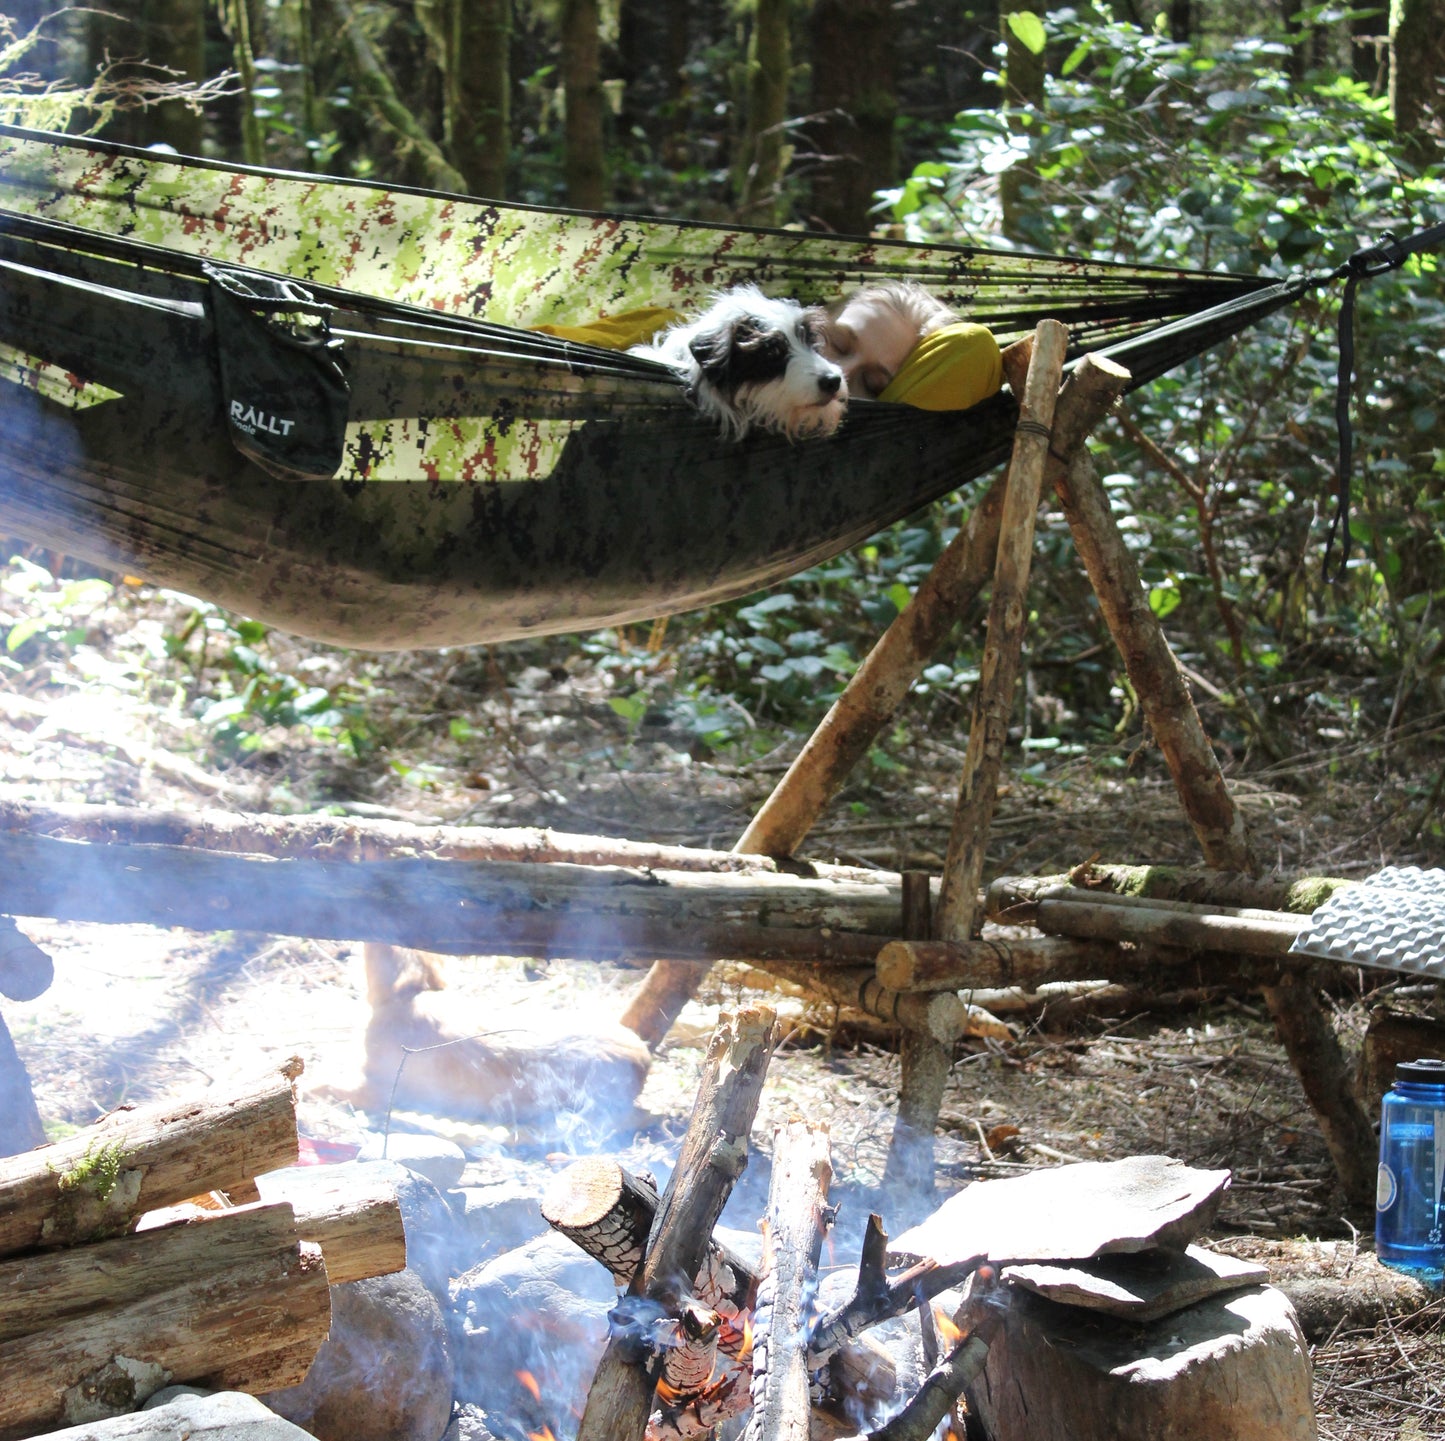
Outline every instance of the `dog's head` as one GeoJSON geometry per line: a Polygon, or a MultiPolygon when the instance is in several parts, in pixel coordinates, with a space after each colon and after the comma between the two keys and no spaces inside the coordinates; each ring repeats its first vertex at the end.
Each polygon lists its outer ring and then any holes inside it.
{"type": "Polygon", "coordinates": [[[688,349],[697,368],[693,389],[696,401],[723,419],[725,427],[741,435],[754,424],[790,436],[832,433],[845,415],[848,393],[842,370],[820,353],[826,317],[822,311],[804,308],[791,301],[769,299],[751,286],[725,293],[688,341],[688,349]]]}

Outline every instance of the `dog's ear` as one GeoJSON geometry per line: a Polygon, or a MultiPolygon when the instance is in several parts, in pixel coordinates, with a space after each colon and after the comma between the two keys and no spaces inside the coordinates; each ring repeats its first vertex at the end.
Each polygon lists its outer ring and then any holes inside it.
{"type": "Polygon", "coordinates": [[[720,385],[726,380],[733,348],[735,327],[732,323],[699,333],[688,342],[689,351],[699,367],[703,377],[715,385],[720,385]]]}

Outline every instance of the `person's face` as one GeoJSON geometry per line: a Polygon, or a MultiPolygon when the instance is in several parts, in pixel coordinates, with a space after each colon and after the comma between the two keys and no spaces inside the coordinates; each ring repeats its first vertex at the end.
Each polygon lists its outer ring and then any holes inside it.
{"type": "Polygon", "coordinates": [[[891,306],[865,298],[851,302],[826,327],[822,353],[843,371],[850,395],[875,398],[886,388],[918,342],[919,337],[913,325],[891,306]]]}

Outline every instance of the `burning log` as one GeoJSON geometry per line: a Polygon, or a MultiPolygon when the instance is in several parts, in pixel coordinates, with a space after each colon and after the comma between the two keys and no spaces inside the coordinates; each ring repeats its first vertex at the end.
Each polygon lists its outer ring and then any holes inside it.
{"type": "Polygon", "coordinates": [[[753,1323],[752,1415],[743,1441],[805,1441],[809,1434],[811,1361],[807,1333],[808,1312],[822,1241],[830,1223],[825,1199],[832,1175],[827,1130],[795,1118],[777,1129],[765,1235],[765,1246],[753,1323]]]}
{"type": "Polygon", "coordinates": [[[244,1090],[223,1096],[118,1110],[70,1140],[0,1160],[0,1255],[43,1247],[65,1246],[122,1233],[141,1213],[211,1190],[228,1190],[264,1172],[295,1163],[297,1156],[294,1083],[303,1068],[294,1058],[270,1076],[244,1090]]]}
{"type": "MultiPolygon", "coordinates": [[[[753,1007],[724,1020],[709,1045],[695,1107],[675,1169],[654,1216],[643,1262],[629,1286],[629,1298],[676,1318],[686,1297],[678,1290],[700,1270],[712,1232],[734,1181],[746,1165],[748,1138],[775,1040],[774,1013],[766,1007],[753,1007]]],[[[610,1338],[594,1379],[578,1431],[578,1441],[639,1441],[646,1431],[657,1372],[650,1336],[618,1330],[610,1338]]]]}
{"type": "MultiPolygon", "coordinates": [[[[657,1204],[656,1189],[604,1157],[579,1159],[553,1179],[541,1203],[544,1219],[607,1267],[619,1284],[628,1284],[639,1266],[657,1204]]],[[[750,1263],[713,1239],[693,1282],[693,1299],[723,1317],[717,1340],[717,1373],[700,1393],[691,1393],[669,1381],[661,1416],[655,1416],[654,1433],[687,1437],[699,1434],[747,1408],[748,1321],[759,1281],[750,1263]]],[[[887,1400],[895,1394],[896,1380],[891,1357],[864,1339],[844,1339],[826,1354],[810,1356],[810,1371],[831,1362],[832,1389],[840,1394],[887,1400]]]]}

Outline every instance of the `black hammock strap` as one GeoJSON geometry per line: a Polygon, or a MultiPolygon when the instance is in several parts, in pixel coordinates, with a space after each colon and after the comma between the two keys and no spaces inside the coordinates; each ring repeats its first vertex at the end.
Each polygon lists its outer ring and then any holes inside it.
{"type": "Polygon", "coordinates": [[[1322,568],[1327,579],[1330,575],[1331,557],[1337,540],[1340,546],[1339,562],[1333,578],[1338,583],[1345,579],[1351,541],[1349,522],[1353,451],[1353,433],[1349,406],[1354,376],[1355,343],[1354,332],[1355,294],[1360,281],[1401,267],[1411,255],[1445,245],[1445,223],[1440,223],[1400,239],[1387,231],[1384,243],[1357,250],[1336,270],[1314,278],[1313,284],[1325,284],[1343,278],[1345,283],[1338,320],[1338,366],[1335,411],[1338,439],[1337,492],[1334,514],[1329,528],[1322,568]]]}

